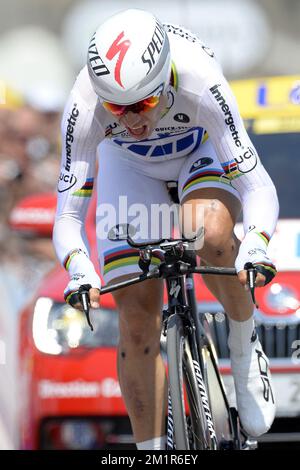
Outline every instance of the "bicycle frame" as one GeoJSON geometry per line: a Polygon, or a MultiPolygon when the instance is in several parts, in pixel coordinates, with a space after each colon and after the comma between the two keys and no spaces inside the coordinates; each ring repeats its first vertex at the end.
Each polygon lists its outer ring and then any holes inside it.
{"type": "MultiPolygon", "coordinates": [[[[209,396],[207,392],[208,384],[205,359],[202,355],[203,346],[208,349],[212,363],[226,408],[226,414],[229,424],[232,437],[233,448],[239,448],[239,441],[237,419],[230,409],[225,390],[220,374],[214,350],[199,317],[193,284],[193,273],[202,274],[236,275],[235,268],[211,267],[197,267],[185,261],[184,254],[189,242],[196,240],[161,240],[144,244],[134,242],[127,233],[126,239],[129,245],[140,250],[139,267],[143,270],[142,274],[132,279],[102,288],[101,295],[150,279],[164,279],[166,284],[168,296],[168,306],[163,312],[163,331],[165,335],[170,318],[177,316],[180,318],[182,337],[187,339],[192,362],[194,391],[198,388],[198,398],[200,397],[205,416],[205,440],[211,449],[217,449],[217,442],[213,419],[211,412],[209,396]],[[152,252],[158,245],[164,252],[164,261],[157,267],[150,270],[152,252]]],[[[84,286],[81,296],[81,300],[89,322],[88,299],[88,286],[84,286]]],[[[168,444],[171,445],[172,439],[172,412],[170,399],[169,401],[168,444]]],[[[254,298],[254,284],[255,276],[251,275],[249,284],[254,298]]],[[[253,274],[254,268],[250,266],[248,273],[253,274]]],[[[182,355],[183,361],[187,360],[182,355]]],[[[120,241],[120,238],[114,240],[120,241]]]]}
{"type": "MultiPolygon", "coordinates": [[[[169,317],[176,314],[182,317],[184,327],[186,331],[186,335],[190,348],[199,391],[206,417],[206,429],[204,430],[206,437],[206,441],[211,448],[217,448],[216,434],[210,409],[209,400],[207,393],[207,387],[202,373],[203,367],[203,360],[199,355],[200,347],[198,339],[201,336],[205,337],[205,333],[201,325],[198,320],[197,306],[194,293],[193,279],[192,274],[182,275],[176,275],[166,278],[166,282],[168,297],[168,305],[167,309],[163,311],[163,320],[165,327],[169,317]]],[[[173,418],[172,404],[169,396],[168,409],[168,415],[170,415],[170,422],[168,418],[168,427],[167,431],[168,439],[168,448],[172,449],[173,418]]]]}
{"type": "MultiPolygon", "coordinates": [[[[201,321],[200,316],[198,313],[198,309],[195,294],[193,277],[192,273],[187,276],[190,282],[190,287],[187,287],[187,294],[189,302],[191,306],[192,316],[195,326],[196,330],[196,336],[198,348],[200,350],[202,345],[199,343],[201,342],[200,337],[206,346],[209,350],[215,371],[216,369],[219,373],[219,367],[215,349],[212,340],[201,321]]],[[[225,387],[221,376],[218,372],[218,380],[221,391],[228,410],[230,407],[227,397],[225,387]]],[[[200,361],[204,371],[206,368],[204,362],[204,358],[200,357],[199,356],[199,360],[200,361]]]]}

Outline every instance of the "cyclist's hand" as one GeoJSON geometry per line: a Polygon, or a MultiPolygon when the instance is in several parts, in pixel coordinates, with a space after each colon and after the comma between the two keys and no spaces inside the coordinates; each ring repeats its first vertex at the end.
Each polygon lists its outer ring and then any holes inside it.
{"type": "MultiPolygon", "coordinates": [[[[253,268],[254,267],[256,271],[255,286],[258,287],[262,287],[269,283],[274,277],[275,276],[277,271],[276,270],[275,266],[271,263],[270,259],[267,265],[265,261],[260,263],[258,262],[253,264],[253,268]]],[[[247,271],[244,269],[238,273],[238,278],[241,284],[245,286],[247,285],[247,271]]]]}
{"type": "Polygon", "coordinates": [[[91,308],[99,308],[100,304],[100,292],[101,282],[99,277],[95,273],[91,276],[80,274],[73,275],[64,292],[65,301],[73,307],[77,309],[82,310],[82,305],[78,293],[80,286],[85,285],[89,285],[89,294],[90,304],[91,308]]]}
{"type": "Polygon", "coordinates": [[[89,295],[91,308],[99,308],[100,306],[100,290],[97,288],[91,288],[89,291],[89,295]]]}
{"type": "Polygon", "coordinates": [[[242,243],[240,249],[238,256],[236,259],[235,264],[236,270],[238,274],[238,278],[242,285],[247,286],[247,272],[245,269],[245,263],[251,263],[256,270],[255,286],[260,287],[264,286],[272,280],[276,274],[276,269],[274,265],[268,257],[265,250],[261,248],[250,248],[242,243]]]}

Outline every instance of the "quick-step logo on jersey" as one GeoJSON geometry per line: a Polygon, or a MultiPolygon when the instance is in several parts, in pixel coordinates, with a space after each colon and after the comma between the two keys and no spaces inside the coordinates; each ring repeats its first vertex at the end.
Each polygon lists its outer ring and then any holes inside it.
{"type": "Polygon", "coordinates": [[[158,137],[151,139],[147,139],[139,141],[132,141],[117,139],[119,138],[112,139],[114,143],[136,156],[150,158],[169,157],[173,156],[178,157],[186,156],[195,151],[200,146],[203,134],[203,128],[195,127],[180,133],[158,134],[158,137]]]}

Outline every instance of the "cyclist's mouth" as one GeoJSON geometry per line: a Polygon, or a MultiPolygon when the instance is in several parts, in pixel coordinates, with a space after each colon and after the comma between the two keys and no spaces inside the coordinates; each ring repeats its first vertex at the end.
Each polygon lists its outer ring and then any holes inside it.
{"type": "Polygon", "coordinates": [[[127,127],[127,129],[130,133],[132,135],[135,137],[139,137],[143,135],[147,130],[147,126],[145,125],[142,126],[137,128],[133,128],[127,127]]]}

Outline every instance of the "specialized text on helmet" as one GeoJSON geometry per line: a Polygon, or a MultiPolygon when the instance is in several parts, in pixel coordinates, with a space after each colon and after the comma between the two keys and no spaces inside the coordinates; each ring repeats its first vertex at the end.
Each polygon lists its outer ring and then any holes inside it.
{"type": "Polygon", "coordinates": [[[147,72],[147,76],[149,74],[153,67],[156,61],[156,59],[161,51],[163,46],[165,36],[165,32],[162,26],[157,22],[155,28],[154,33],[150,42],[147,47],[142,56],[142,62],[148,64],[149,68],[147,72]]]}

